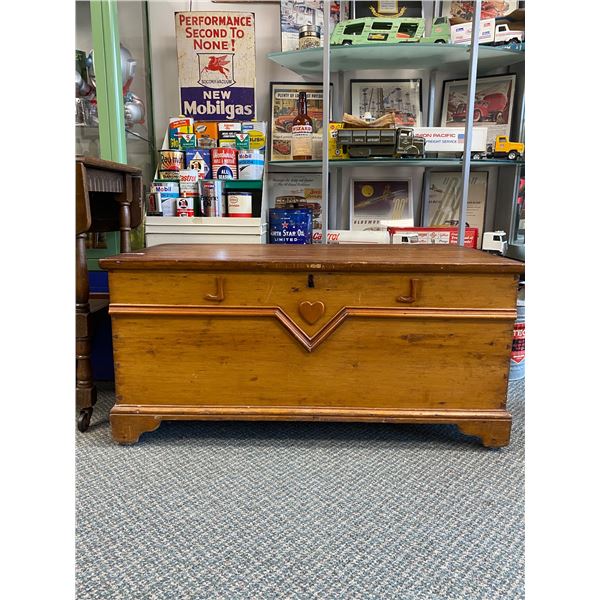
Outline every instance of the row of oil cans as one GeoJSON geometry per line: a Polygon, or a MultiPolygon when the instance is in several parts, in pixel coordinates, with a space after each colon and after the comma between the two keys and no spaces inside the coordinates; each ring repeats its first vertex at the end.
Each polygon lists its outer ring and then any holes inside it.
{"type": "Polygon", "coordinates": [[[191,217],[195,216],[210,217],[252,217],[252,194],[246,191],[230,190],[225,190],[225,182],[221,180],[202,179],[195,182],[197,187],[194,189],[192,182],[163,182],[153,182],[148,201],[148,215],[191,217]]]}

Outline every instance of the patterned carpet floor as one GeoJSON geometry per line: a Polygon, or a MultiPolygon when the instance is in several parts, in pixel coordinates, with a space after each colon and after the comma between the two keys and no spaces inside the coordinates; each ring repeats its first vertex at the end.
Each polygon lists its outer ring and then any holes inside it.
{"type": "Polygon", "coordinates": [[[77,433],[76,570],[78,600],[229,600],[388,599],[411,600],[516,600],[524,598],[524,382],[510,383],[508,404],[514,420],[510,447],[493,451],[482,447],[476,439],[461,435],[455,427],[375,424],[231,422],[164,422],[157,431],[143,435],[135,446],[120,446],[112,442],[107,416],[115,396],[109,386],[101,387],[91,427],[85,434],[77,433]]]}

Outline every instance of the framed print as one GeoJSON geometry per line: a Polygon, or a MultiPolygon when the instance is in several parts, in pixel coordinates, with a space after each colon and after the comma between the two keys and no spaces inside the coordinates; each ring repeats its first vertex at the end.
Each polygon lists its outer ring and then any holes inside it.
{"type": "Polygon", "coordinates": [[[350,221],[352,230],[375,231],[385,231],[386,227],[381,224],[381,220],[407,220],[406,226],[414,226],[412,183],[410,178],[380,178],[376,179],[368,179],[352,180],[350,190],[350,221]]]}
{"type": "MultiPolygon", "coordinates": [[[[322,83],[305,83],[301,82],[289,83],[272,82],[270,88],[271,120],[270,153],[271,161],[279,161],[292,160],[291,150],[292,126],[293,121],[297,114],[297,102],[300,91],[305,91],[307,95],[308,116],[313,120],[313,132],[312,155],[314,160],[322,159],[323,141],[323,88],[322,83]]],[[[332,96],[333,84],[330,88],[330,108],[332,96]]]]}
{"type": "MultiPolygon", "coordinates": [[[[519,4],[519,0],[504,0],[496,1],[482,0],[481,19],[496,18],[507,15],[517,9],[519,4]]],[[[453,17],[463,19],[467,21],[472,21],[474,10],[474,1],[443,1],[442,16],[453,17]]]]}
{"type": "Polygon", "coordinates": [[[269,208],[312,208],[313,242],[319,242],[322,238],[322,178],[321,173],[283,172],[269,172],[267,184],[269,203],[269,208]]]}
{"type": "MultiPolygon", "coordinates": [[[[461,189],[462,174],[459,170],[454,172],[431,172],[430,178],[425,227],[442,227],[457,226],[460,214],[461,189]]],[[[466,219],[467,227],[474,227],[478,229],[478,245],[480,249],[483,235],[488,179],[488,172],[471,172],[470,176],[466,219]]]]}
{"type": "Polygon", "coordinates": [[[363,119],[366,112],[370,112],[374,118],[378,118],[390,112],[394,113],[396,126],[422,126],[422,108],[421,79],[406,79],[368,80],[360,79],[350,81],[351,89],[352,115],[363,119]]]}
{"type": "MultiPolygon", "coordinates": [[[[514,99],[516,74],[481,77],[477,79],[476,86],[474,112],[473,117],[474,127],[487,127],[487,144],[493,143],[497,135],[506,135],[510,137],[514,99]]],[[[464,127],[467,113],[467,79],[444,81],[441,115],[441,127],[464,127]]]]}
{"type": "Polygon", "coordinates": [[[404,17],[423,17],[422,2],[414,0],[395,1],[379,0],[381,1],[365,0],[353,0],[352,5],[353,5],[352,18],[373,17],[391,18],[404,17]]]}
{"type": "MultiPolygon", "coordinates": [[[[298,50],[299,38],[299,31],[302,26],[310,24],[320,26],[323,32],[323,2],[319,0],[281,0],[280,9],[281,52],[298,50]]],[[[339,22],[348,19],[350,14],[349,3],[333,0],[331,4],[330,19],[330,33],[339,22]]]]}

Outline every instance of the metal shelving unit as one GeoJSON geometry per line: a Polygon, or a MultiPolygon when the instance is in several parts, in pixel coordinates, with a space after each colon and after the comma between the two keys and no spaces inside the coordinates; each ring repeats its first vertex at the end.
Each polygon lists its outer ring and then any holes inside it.
{"type": "MultiPolygon", "coordinates": [[[[481,45],[477,44],[480,20],[481,0],[475,0],[475,5],[472,40],[470,45],[412,43],[393,45],[330,46],[329,19],[324,18],[323,37],[323,47],[289,52],[275,52],[268,55],[271,60],[304,77],[322,76],[323,90],[329,89],[332,71],[338,78],[338,96],[343,89],[344,71],[384,69],[413,69],[430,71],[432,75],[438,70],[443,69],[459,73],[468,72],[468,106],[465,124],[465,157],[470,155],[475,97],[475,88],[477,76],[494,70],[524,63],[526,54],[521,50],[481,45]]],[[[424,167],[424,185],[428,185],[430,169],[434,168],[461,167],[462,179],[461,205],[459,224],[459,244],[464,245],[469,174],[471,169],[477,170],[488,167],[498,167],[504,179],[512,177],[516,186],[523,162],[497,159],[476,160],[436,158],[414,159],[335,160],[328,159],[327,136],[330,119],[329,94],[323,94],[323,127],[324,139],[322,160],[302,161],[269,161],[269,169],[275,172],[280,168],[291,169],[322,169],[323,227],[323,238],[322,243],[326,243],[329,217],[337,224],[336,206],[329,202],[329,170],[333,171],[333,198],[340,189],[344,168],[355,167],[400,166],[424,167]]],[[[428,117],[427,126],[433,126],[434,105],[436,93],[433,75],[430,80],[428,117]]],[[[519,140],[523,133],[524,112],[522,108],[519,121],[519,140]]],[[[330,14],[330,0],[323,0],[324,15],[330,14]]],[[[434,2],[434,18],[438,15],[440,2],[434,2]]],[[[508,222],[515,217],[510,213],[504,220],[508,222]]],[[[337,111],[341,111],[342,101],[337,102],[337,111]]]]}

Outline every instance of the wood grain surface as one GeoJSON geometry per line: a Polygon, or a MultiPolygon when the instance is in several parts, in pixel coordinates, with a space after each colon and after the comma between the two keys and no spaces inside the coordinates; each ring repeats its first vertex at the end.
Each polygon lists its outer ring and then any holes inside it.
{"type": "Polygon", "coordinates": [[[447,246],[378,247],[349,247],[203,246],[159,246],[103,261],[109,272],[117,400],[110,417],[115,441],[134,443],[142,432],[157,428],[164,419],[235,419],[348,420],[457,423],[466,434],[479,436],[484,445],[498,447],[509,443],[511,417],[505,408],[518,276],[524,265],[470,249],[447,246]]]}
{"type": "Polygon", "coordinates": [[[126,253],[100,260],[100,267],[109,270],[124,269],[177,270],[181,269],[233,271],[256,270],[266,269],[270,271],[293,270],[309,271],[408,272],[522,273],[525,268],[523,263],[477,250],[451,245],[267,245],[241,244],[230,245],[210,244],[166,244],[143,249],[138,252],[126,253]]]}

